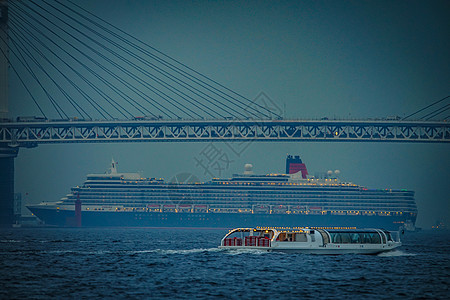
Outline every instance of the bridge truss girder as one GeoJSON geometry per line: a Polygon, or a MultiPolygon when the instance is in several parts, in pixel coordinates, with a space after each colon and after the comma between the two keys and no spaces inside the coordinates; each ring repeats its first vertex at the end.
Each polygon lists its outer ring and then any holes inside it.
{"type": "Polygon", "coordinates": [[[171,121],[69,121],[27,122],[5,123],[0,124],[0,142],[12,146],[28,147],[46,143],[129,142],[141,142],[222,141],[241,141],[245,140],[266,141],[329,141],[408,142],[435,143],[450,142],[450,127],[447,122],[397,121],[329,121],[267,120],[258,121],[254,120],[199,121],[195,120],[171,121]]]}

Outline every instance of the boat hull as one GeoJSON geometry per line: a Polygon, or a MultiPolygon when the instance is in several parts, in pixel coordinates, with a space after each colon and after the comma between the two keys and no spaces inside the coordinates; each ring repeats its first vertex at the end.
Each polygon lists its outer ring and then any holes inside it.
{"type": "Polygon", "coordinates": [[[272,247],[258,247],[222,246],[218,247],[222,249],[233,250],[254,250],[272,252],[294,253],[309,254],[335,255],[346,254],[357,254],[374,255],[385,252],[390,251],[400,246],[401,245],[391,246],[379,246],[375,248],[370,245],[359,245],[356,247],[339,247],[335,245],[330,244],[325,247],[309,248],[294,248],[272,247]]]}
{"type": "MultiPolygon", "coordinates": [[[[116,226],[135,227],[184,227],[207,228],[224,228],[264,226],[271,226],[288,227],[298,226],[321,227],[345,227],[368,228],[383,228],[389,230],[397,230],[409,222],[415,223],[415,218],[403,216],[355,215],[335,215],[271,214],[227,213],[192,213],[180,212],[176,213],[162,212],[97,211],[83,210],[81,214],[81,226],[86,227],[116,226]]],[[[64,226],[76,226],[75,211],[58,209],[43,205],[36,205],[34,206],[27,206],[29,210],[47,225],[64,226]]]]}

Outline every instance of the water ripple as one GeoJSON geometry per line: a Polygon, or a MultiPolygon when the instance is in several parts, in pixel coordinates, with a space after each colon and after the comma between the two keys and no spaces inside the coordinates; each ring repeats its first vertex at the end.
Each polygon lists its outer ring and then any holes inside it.
{"type": "Polygon", "coordinates": [[[374,256],[352,255],[325,256],[319,255],[278,253],[256,250],[226,250],[216,247],[226,232],[218,230],[122,229],[47,229],[31,229],[0,230],[0,299],[21,298],[45,299],[54,298],[129,298],[133,299],[152,298],[176,298],[181,299],[204,298],[261,298],[294,299],[313,298],[324,299],[347,298],[426,298],[447,299],[450,282],[450,254],[448,250],[450,235],[433,233],[418,233],[405,236],[403,248],[374,256]]]}

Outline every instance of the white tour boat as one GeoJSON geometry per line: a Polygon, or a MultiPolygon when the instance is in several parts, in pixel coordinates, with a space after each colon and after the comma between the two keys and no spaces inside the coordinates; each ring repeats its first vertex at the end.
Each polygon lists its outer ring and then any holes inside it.
{"type": "Polygon", "coordinates": [[[364,254],[375,254],[391,250],[400,246],[401,244],[398,232],[391,232],[382,229],[330,228],[308,228],[258,227],[256,228],[237,228],[232,230],[222,239],[219,248],[226,249],[253,249],[269,251],[276,251],[298,253],[325,254],[347,254],[351,253],[364,254]]]}

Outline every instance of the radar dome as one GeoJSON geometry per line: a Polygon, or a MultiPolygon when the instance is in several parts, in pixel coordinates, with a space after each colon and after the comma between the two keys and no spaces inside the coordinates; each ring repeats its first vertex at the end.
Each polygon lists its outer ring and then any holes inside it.
{"type": "Polygon", "coordinates": [[[336,170],[333,172],[337,175],[341,174],[340,173],[340,170],[336,170]]]}
{"type": "Polygon", "coordinates": [[[330,170],[328,172],[327,170],[327,175],[332,175],[333,172],[330,170]]]}
{"type": "Polygon", "coordinates": [[[245,163],[244,170],[245,168],[244,174],[253,174],[252,168],[253,170],[253,165],[248,163],[246,165],[245,163]]]}

